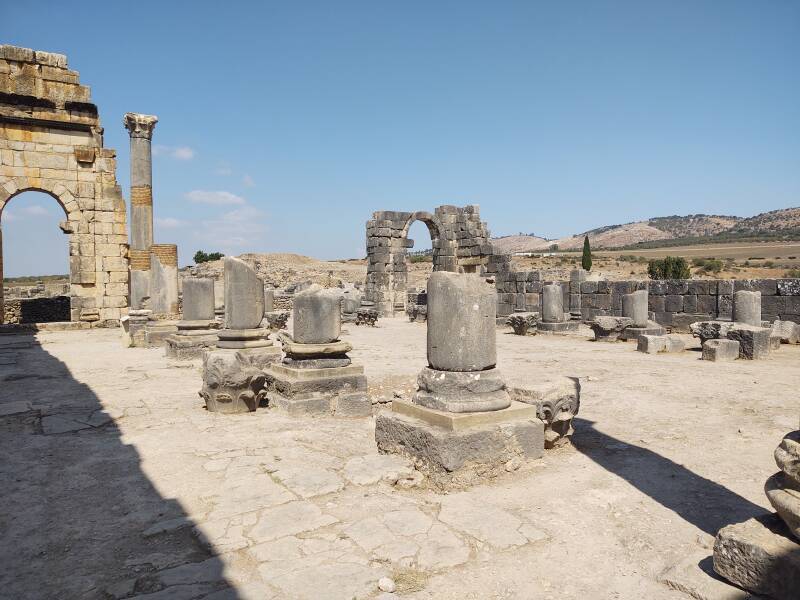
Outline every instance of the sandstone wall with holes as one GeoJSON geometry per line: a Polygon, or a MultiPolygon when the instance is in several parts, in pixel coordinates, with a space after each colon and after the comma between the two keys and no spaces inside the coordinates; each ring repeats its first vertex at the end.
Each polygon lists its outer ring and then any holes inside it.
{"type": "MultiPolygon", "coordinates": [[[[64,210],[65,218],[60,227],[69,237],[70,271],[70,318],[105,325],[115,325],[128,307],[128,244],[125,202],[116,179],[116,152],[103,146],[103,132],[96,107],[91,101],[89,87],[80,84],[78,72],[68,69],[66,56],[4,45],[0,49],[0,226],[4,207],[18,194],[28,190],[45,192],[54,198],[64,210]]],[[[0,277],[2,277],[2,252],[0,248],[0,277]]]]}

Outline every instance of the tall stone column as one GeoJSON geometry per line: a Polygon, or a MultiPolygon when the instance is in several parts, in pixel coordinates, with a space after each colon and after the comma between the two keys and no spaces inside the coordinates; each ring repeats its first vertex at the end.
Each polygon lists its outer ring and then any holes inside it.
{"type": "Polygon", "coordinates": [[[139,310],[142,306],[142,299],[150,295],[150,248],[153,243],[152,169],[151,142],[153,130],[158,120],[156,116],[133,113],[126,113],[122,122],[130,134],[131,196],[130,224],[131,228],[130,259],[131,268],[130,291],[131,308],[139,310]]]}

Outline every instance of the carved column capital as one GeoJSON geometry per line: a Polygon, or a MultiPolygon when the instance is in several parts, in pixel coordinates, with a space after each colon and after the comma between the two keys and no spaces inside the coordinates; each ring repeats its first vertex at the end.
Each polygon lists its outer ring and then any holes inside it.
{"type": "Polygon", "coordinates": [[[126,113],[123,119],[123,124],[128,131],[131,138],[143,138],[151,140],[154,128],[158,121],[158,117],[154,115],[147,115],[135,113],[126,113]]]}

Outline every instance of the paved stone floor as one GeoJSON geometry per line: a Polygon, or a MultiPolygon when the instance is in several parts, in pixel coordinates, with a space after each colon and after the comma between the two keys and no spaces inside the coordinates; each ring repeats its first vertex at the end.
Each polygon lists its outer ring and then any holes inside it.
{"type": "MultiPolygon", "coordinates": [[[[719,528],[765,511],[764,480],[776,470],[771,454],[783,434],[797,426],[800,346],[785,347],[765,362],[706,363],[695,350],[673,355],[638,354],[633,343],[599,344],[588,341],[588,329],[567,337],[511,335],[498,329],[499,366],[513,383],[563,376],[579,377],[584,391],[573,445],[546,452],[543,459],[466,490],[441,493],[425,485],[404,490],[411,466],[401,459],[376,454],[372,420],[292,419],[262,410],[245,416],[206,413],[199,398],[200,363],[170,364],[159,349],[122,349],[118,331],[41,332],[35,336],[0,336],[0,598],[270,599],[432,598],[487,599],[741,599],[749,596],[709,576],[712,538],[719,528]],[[395,594],[380,593],[376,583],[386,575],[398,585],[395,594]]],[[[364,364],[375,399],[408,394],[425,357],[425,325],[384,318],[376,328],[348,326],[354,361],[364,364]]]]}

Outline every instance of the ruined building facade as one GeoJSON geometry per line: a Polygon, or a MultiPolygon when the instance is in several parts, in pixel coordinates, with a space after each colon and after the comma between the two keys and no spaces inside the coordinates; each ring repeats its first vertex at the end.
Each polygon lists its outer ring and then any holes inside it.
{"type": "MultiPolygon", "coordinates": [[[[64,211],[65,218],[59,226],[69,238],[70,319],[112,324],[118,322],[128,306],[128,240],[126,226],[126,205],[116,178],[116,152],[103,146],[103,132],[96,105],[91,102],[90,89],[79,82],[79,74],[69,69],[64,55],[0,45],[0,227],[4,207],[17,195],[26,191],[44,192],[54,198],[64,211]]],[[[0,280],[2,278],[2,232],[0,228],[0,280]]]]}

